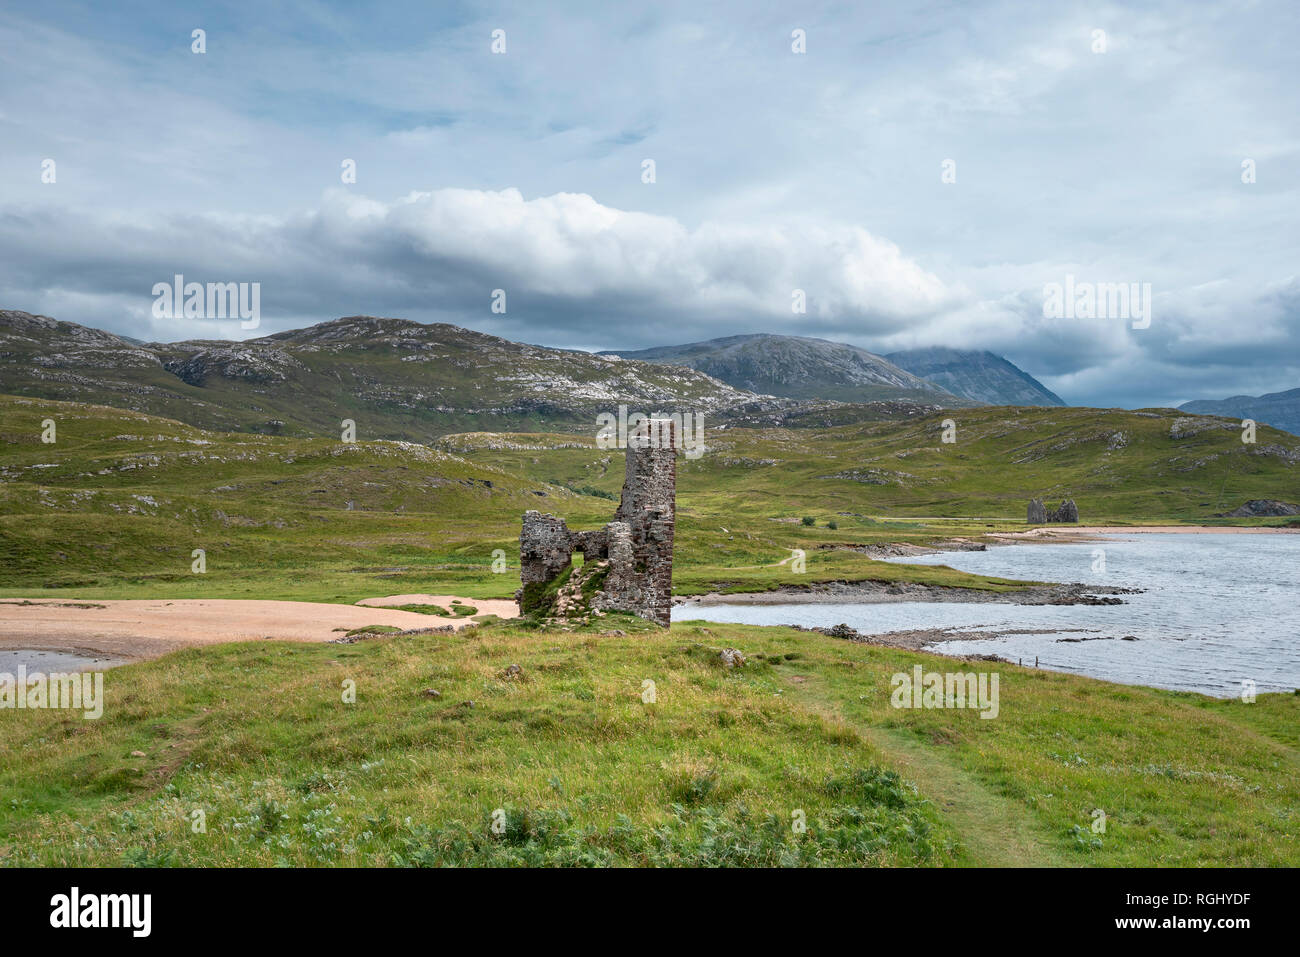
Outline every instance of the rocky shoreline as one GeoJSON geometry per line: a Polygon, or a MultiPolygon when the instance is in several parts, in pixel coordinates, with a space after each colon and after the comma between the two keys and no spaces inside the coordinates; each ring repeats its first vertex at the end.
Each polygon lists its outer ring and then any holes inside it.
{"type": "Polygon", "coordinates": [[[877,604],[903,602],[930,602],[993,603],[1035,605],[1123,605],[1123,600],[1113,596],[1142,593],[1142,589],[1079,583],[1049,583],[1029,585],[1008,592],[995,592],[979,589],[905,582],[868,581],[839,581],[802,585],[784,585],[767,592],[727,594],[717,593],[674,599],[674,604],[680,606],[809,604],[834,603],[877,604]]]}
{"type": "Polygon", "coordinates": [[[912,543],[889,543],[856,545],[838,544],[822,545],[822,549],[852,551],[877,560],[963,551],[986,551],[990,548],[1021,544],[1069,544],[1111,540],[1118,536],[1151,534],[1300,534],[1300,527],[1227,525],[1218,526],[1166,525],[1126,526],[1036,526],[1020,531],[991,532],[976,538],[955,537],[924,545],[912,543]]]}
{"type": "MultiPolygon", "coordinates": [[[[829,627],[809,627],[798,625],[784,625],[797,631],[812,632],[857,643],[915,651],[926,651],[961,660],[1000,661],[1012,663],[1011,659],[995,655],[950,655],[935,646],[950,641],[960,640],[965,641],[988,640],[1019,634],[1036,634],[1091,633],[1091,629],[985,628],[979,630],[964,628],[929,628],[904,630],[875,634],[862,633],[844,623],[829,627]]],[[[1062,638],[1057,641],[1075,642],[1093,640],[1110,640],[1107,635],[1085,638],[1062,638]]],[[[1122,640],[1137,640],[1130,635],[1122,640]]]]}

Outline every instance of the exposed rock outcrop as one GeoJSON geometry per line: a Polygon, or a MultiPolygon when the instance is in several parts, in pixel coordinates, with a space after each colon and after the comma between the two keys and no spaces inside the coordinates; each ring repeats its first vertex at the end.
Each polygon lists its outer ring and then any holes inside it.
{"type": "Polygon", "coordinates": [[[259,384],[278,383],[286,381],[289,370],[303,370],[302,364],[288,354],[277,349],[266,347],[238,348],[214,348],[202,350],[182,360],[170,360],[164,363],[164,367],[186,383],[201,387],[213,375],[229,379],[240,379],[259,384]]]}
{"type": "Polygon", "coordinates": [[[731,648],[721,650],[720,658],[725,667],[729,669],[745,666],[746,661],[745,656],[739,649],[731,648]]]}
{"type": "Polygon", "coordinates": [[[1215,517],[1280,517],[1300,515],[1300,505],[1293,504],[1275,500],[1250,500],[1232,511],[1221,513],[1215,513],[1215,517]]]}
{"type": "Polygon", "coordinates": [[[1176,418],[1171,425],[1169,434],[1171,439],[1178,440],[1193,437],[1203,432],[1214,430],[1238,430],[1240,425],[1231,421],[1205,416],[1176,418]]]}

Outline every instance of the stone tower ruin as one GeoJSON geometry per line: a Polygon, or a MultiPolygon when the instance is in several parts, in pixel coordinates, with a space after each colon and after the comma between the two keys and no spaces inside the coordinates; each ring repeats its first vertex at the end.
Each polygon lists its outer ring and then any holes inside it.
{"type": "Polygon", "coordinates": [[[1067,523],[1077,523],[1079,519],[1077,506],[1072,499],[1065,499],[1059,508],[1052,510],[1048,509],[1040,499],[1035,498],[1030,501],[1027,511],[1027,524],[1067,523]]]}
{"type": "Polygon", "coordinates": [[[525,513],[520,536],[521,587],[516,596],[521,613],[574,620],[609,611],[627,612],[667,627],[670,622],[675,503],[676,454],[682,443],[677,424],[673,419],[649,419],[642,422],[628,434],[625,479],[615,520],[598,530],[572,532],[561,518],[531,510],[525,513]],[[584,566],[574,572],[571,557],[576,550],[583,554],[584,566]]]}

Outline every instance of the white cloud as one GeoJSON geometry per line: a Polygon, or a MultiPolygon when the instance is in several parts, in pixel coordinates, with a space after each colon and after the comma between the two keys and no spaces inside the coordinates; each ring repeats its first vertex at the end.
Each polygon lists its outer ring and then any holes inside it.
{"type": "Polygon", "coordinates": [[[792,224],[757,227],[708,221],[690,230],[673,217],[611,208],[584,194],[563,193],[526,200],[516,188],[496,191],[444,189],[412,194],[390,205],[352,198],[336,190],[327,194],[319,218],[347,246],[409,242],[433,266],[465,269],[520,292],[576,299],[622,296],[657,299],[662,305],[701,314],[720,309],[767,317],[791,317],[791,291],[800,287],[808,294],[811,312],[828,321],[887,322],[929,314],[953,300],[955,293],[888,242],[859,227],[792,224]]]}
{"type": "Polygon", "coordinates": [[[546,344],[629,348],[762,330],[837,338],[880,350],[932,343],[1002,351],[1072,399],[1106,404],[1174,394],[1210,374],[1203,391],[1293,388],[1300,322],[1293,281],[1300,171],[1293,39],[1300,13],[1282,0],[1194,10],[1171,0],[1141,5],[980,1],[958,8],[836,6],[791,13],[750,4],[597,6],[571,17],[524,3],[448,8],[412,3],[353,14],[274,4],[209,24],[209,53],[190,55],[188,16],[160,2],[127,18],[87,9],[65,17],[59,0],[12,0],[0,18],[0,160],[0,306],[38,310],[148,338],[242,335],[238,327],[151,324],[148,288],[174,272],[263,282],[265,327],[282,328],[360,311],[448,321],[546,344]],[[1043,284],[1069,272],[1098,281],[1151,281],[1158,297],[1152,330],[1044,322],[1036,312],[1043,284]],[[509,29],[509,55],[491,56],[487,36],[498,25],[509,29]],[[507,288],[511,311],[502,318],[487,311],[491,288],[507,288]],[[40,183],[38,162],[47,155],[59,161],[58,186],[40,183]],[[342,159],[358,161],[358,185],[339,190],[342,159]],[[808,54],[788,50],[793,26],[808,30],[808,54]],[[1241,158],[1258,161],[1258,184],[1240,183],[1241,158]],[[640,183],[642,158],[657,159],[658,184],[640,183]],[[791,289],[808,292],[808,315],[790,313],[791,289]],[[956,159],[957,183],[940,184],[940,162],[956,159]],[[1091,53],[1091,29],[1107,30],[1107,53],[1091,53]]]}

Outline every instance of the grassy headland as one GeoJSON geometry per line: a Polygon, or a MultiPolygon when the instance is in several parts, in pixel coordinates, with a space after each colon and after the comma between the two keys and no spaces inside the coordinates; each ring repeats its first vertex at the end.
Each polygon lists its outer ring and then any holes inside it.
{"type": "Polygon", "coordinates": [[[257,642],[187,650],[108,672],[104,718],[94,722],[60,711],[7,711],[0,774],[0,863],[12,865],[744,864],[1297,865],[1300,696],[1267,694],[1251,705],[984,662],[965,663],[780,628],[684,623],[665,631],[613,615],[596,630],[555,633],[502,622],[455,635],[375,638],[348,646],[257,642]],[[893,709],[889,677],[918,663],[930,671],[996,670],[1000,676],[1000,713],[985,720],[974,710],[893,709]],[[733,671],[719,660],[723,647],[741,648],[749,661],[733,671]],[[1092,830],[1097,809],[1107,815],[1104,834],[1092,830]],[[643,703],[646,680],[655,684],[655,704],[643,703]],[[355,704],[342,700],[348,682],[355,682],[355,704]]]}

